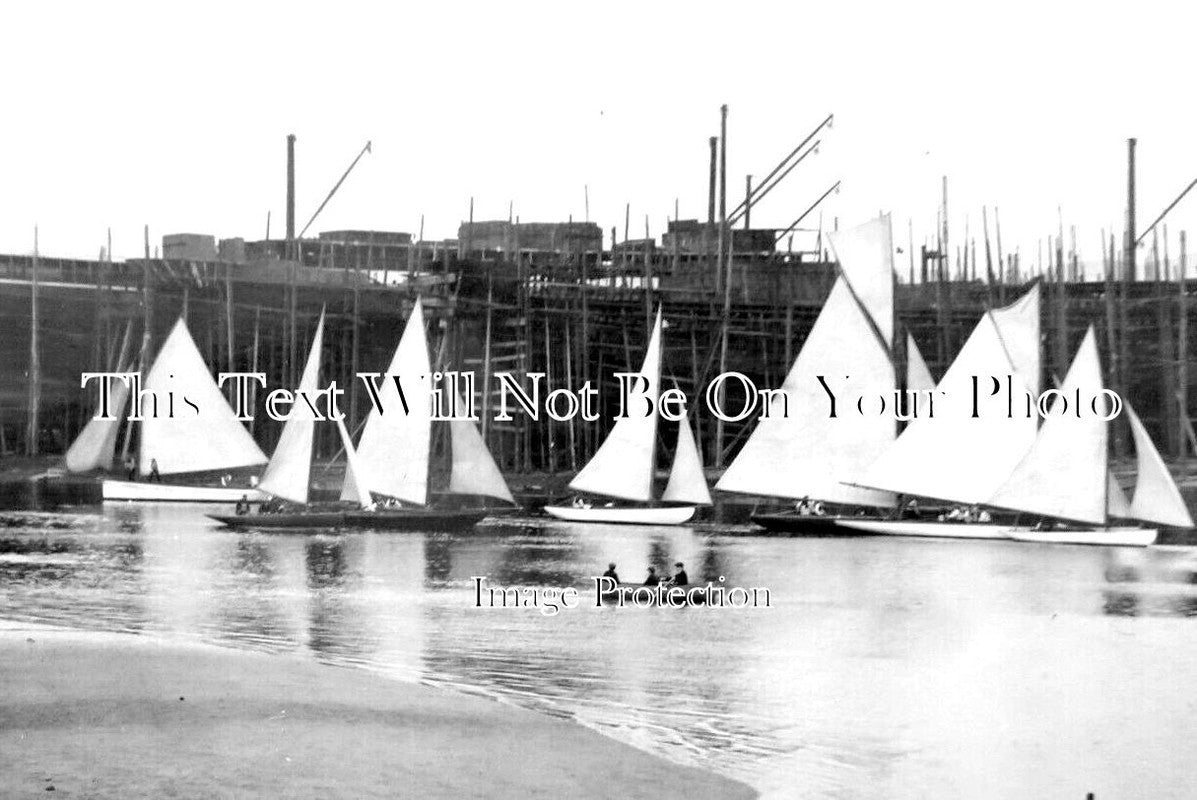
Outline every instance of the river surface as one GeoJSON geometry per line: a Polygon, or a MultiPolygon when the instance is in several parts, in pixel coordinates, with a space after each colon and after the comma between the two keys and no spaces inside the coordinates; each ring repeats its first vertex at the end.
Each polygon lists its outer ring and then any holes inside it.
{"type": "Polygon", "coordinates": [[[532,520],[484,525],[469,533],[238,533],[218,529],[198,507],[122,506],[81,514],[15,514],[0,532],[0,618],[195,640],[254,650],[304,654],[316,660],[474,693],[572,720],[676,762],[697,765],[746,781],[768,797],[1086,797],[1192,797],[1191,741],[1197,727],[1197,586],[1192,582],[1197,552],[1177,547],[1137,550],[890,538],[810,539],[730,535],[720,529],[575,526],[532,520]],[[769,607],[594,608],[591,578],[613,560],[625,581],[642,580],[647,564],[665,570],[683,560],[692,581],[769,589],[769,607]],[[548,616],[539,608],[476,608],[474,576],[495,585],[578,587],[581,606],[548,616]]]}

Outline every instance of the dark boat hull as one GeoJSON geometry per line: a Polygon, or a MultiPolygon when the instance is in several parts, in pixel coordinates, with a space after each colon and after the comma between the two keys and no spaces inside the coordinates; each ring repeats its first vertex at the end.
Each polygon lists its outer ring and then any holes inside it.
{"type": "Polygon", "coordinates": [[[875,520],[875,517],[860,517],[801,515],[791,512],[753,514],[751,518],[752,522],[763,527],[771,533],[793,536],[866,536],[871,534],[865,531],[848,528],[837,523],[842,521],[861,520],[875,520]]]}
{"type": "Polygon", "coordinates": [[[212,519],[222,523],[232,529],[329,529],[343,527],[345,523],[345,513],[340,511],[317,511],[270,514],[261,514],[255,513],[239,515],[207,515],[212,519]]]}
{"type": "Polygon", "coordinates": [[[438,510],[434,509],[403,509],[376,511],[349,512],[344,515],[346,524],[356,528],[383,530],[440,531],[462,530],[471,528],[492,512],[488,509],[474,508],[470,509],[438,510]]]}

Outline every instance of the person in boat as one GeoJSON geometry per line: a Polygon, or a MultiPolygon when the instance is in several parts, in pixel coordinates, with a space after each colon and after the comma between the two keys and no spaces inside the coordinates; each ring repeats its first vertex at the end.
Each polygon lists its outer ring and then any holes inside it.
{"type": "Polygon", "coordinates": [[[906,519],[914,519],[916,520],[921,518],[921,512],[916,498],[911,498],[904,507],[901,516],[906,519]]]}
{"type": "Polygon", "coordinates": [[[607,570],[603,573],[603,577],[612,579],[617,584],[621,583],[616,571],[616,563],[610,562],[607,570]]]}
{"type": "Polygon", "coordinates": [[[130,481],[135,481],[137,476],[137,463],[135,458],[131,455],[127,455],[124,460],[124,464],[127,474],[127,479],[130,481]]]}
{"type": "Polygon", "coordinates": [[[580,509],[586,509],[591,508],[591,504],[580,496],[574,496],[572,503],[572,507],[580,509]]]}
{"type": "Polygon", "coordinates": [[[152,458],[151,457],[149,477],[148,475],[148,481],[161,483],[161,477],[159,473],[159,468],[156,459],[152,458]]]}
{"type": "Polygon", "coordinates": [[[247,494],[243,494],[236,504],[236,514],[242,516],[247,515],[250,511],[250,506],[247,494]]]}
{"type": "Polygon", "coordinates": [[[672,586],[686,587],[689,583],[688,576],[684,568],[684,564],[680,561],[675,564],[677,571],[672,578],[670,582],[671,587],[672,586]]]}
{"type": "Polygon", "coordinates": [[[643,584],[645,586],[656,586],[660,584],[660,579],[656,572],[655,567],[649,565],[647,576],[643,584]]]}
{"type": "Polygon", "coordinates": [[[795,511],[801,516],[809,516],[812,512],[812,508],[809,496],[805,496],[795,504],[795,511]]]}

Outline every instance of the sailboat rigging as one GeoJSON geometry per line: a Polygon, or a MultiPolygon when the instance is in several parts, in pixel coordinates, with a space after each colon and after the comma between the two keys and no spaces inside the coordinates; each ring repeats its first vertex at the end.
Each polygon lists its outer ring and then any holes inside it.
{"type": "Polygon", "coordinates": [[[638,376],[652,407],[648,413],[637,415],[629,413],[618,420],[596,453],[568,485],[572,490],[629,502],[621,506],[613,502],[598,505],[578,499],[573,505],[545,505],[544,511],[555,518],[575,522],[590,522],[669,525],[681,524],[691,519],[699,506],[712,504],[700,457],[687,418],[678,423],[678,440],[667,486],[661,500],[675,505],[653,504],[653,483],[659,408],[658,400],[661,374],[661,341],[663,325],[662,311],[659,307],[638,376]]]}

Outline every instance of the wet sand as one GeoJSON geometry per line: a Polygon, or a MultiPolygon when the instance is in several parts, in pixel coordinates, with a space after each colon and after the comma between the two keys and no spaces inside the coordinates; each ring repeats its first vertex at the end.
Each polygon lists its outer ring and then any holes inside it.
{"type": "Polygon", "coordinates": [[[571,723],[490,701],[423,686],[395,682],[357,670],[319,665],[291,656],[264,655],[115,634],[98,634],[10,625],[0,628],[0,797],[41,797],[560,797],[749,798],[756,794],[741,783],[667,762],[571,723]]]}

